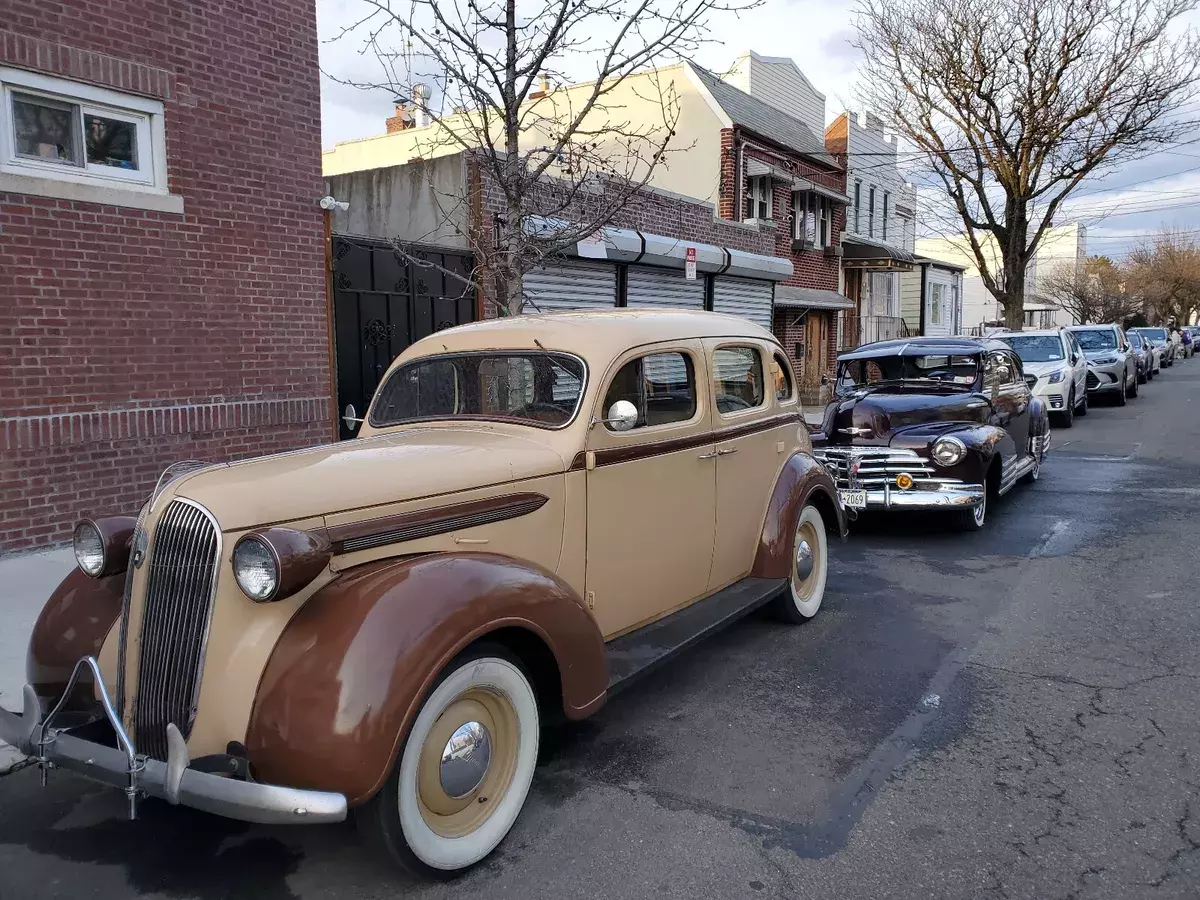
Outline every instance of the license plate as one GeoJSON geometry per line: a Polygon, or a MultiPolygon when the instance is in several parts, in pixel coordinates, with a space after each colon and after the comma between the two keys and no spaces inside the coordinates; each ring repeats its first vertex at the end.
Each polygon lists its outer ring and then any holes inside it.
{"type": "Polygon", "coordinates": [[[865,490],[839,490],[839,497],[844,507],[858,509],[862,509],[866,507],[867,503],[867,494],[865,490]]]}

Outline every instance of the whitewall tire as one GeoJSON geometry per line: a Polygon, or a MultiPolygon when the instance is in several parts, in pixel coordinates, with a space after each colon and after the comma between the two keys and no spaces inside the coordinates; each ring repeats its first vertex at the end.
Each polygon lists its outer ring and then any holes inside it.
{"type": "Polygon", "coordinates": [[[450,663],[421,708],[406,737],[390,779],[364,810],[368,834],[390,857],[415,874],[438,878],[452,877],[487,857],[509,833],[527,798],[537,760],[540,722],[535,689],[519,664],[500,647],[487,646],[465,654],[450,663]]]}
{"type": "Polygon", "coordinates": [[[800,623],[815,616],[822,603],[828,575],[828,540],[825,524],[817,508],[808,504],[800,511],[792,545],[791,563],[787,589],[775,600],[776,611],[786,620],[795,623],[800,623]]]}

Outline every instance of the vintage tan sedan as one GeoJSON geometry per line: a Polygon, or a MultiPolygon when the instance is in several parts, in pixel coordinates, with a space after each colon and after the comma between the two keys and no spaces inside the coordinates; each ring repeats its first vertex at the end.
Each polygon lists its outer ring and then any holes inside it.
{"type": "Polygon", "coordinates": [[[427,875],[448,876],[485,858],[509,832],[530,791],[543,721],[591,716],[614,691],[744,613],[768,603],[794,623],[816,614],[825,590],[830,534],[846,534],[834,483],[812,456],[790,367],[772,334],[740,318],[707,313],[647,310],[526,316],[452,328],[416,343],[390,366],[355,440],[236,463],[172,467],[138,516],[86,519],[74,531],[78,566],[50,598],[32,634],[22,715],[0,711],[0,736],[37,760],[125,789],[132,817],[144,794],[253,823],[339,822],[353,809],[362,830],[405,867],[427,875]]]}

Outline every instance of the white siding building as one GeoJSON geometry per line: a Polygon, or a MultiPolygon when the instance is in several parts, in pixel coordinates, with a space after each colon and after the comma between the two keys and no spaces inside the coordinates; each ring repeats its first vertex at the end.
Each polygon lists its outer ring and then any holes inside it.
{"type": "Polygon", "coordinates": [[[856,314],[843,317],[842,346],[899,336],[906,330],[901,314],[901,273],[912,269],[916,226],[916,197],[914,187],[905,180],[897,165],[897,139],[885,133],[882,122],[875,115],[844,112],[825,130],[827,150],[845,159],[847,168],[847,192],[850,197],[842,243],[846,295],[857,302],[856,314]]]}

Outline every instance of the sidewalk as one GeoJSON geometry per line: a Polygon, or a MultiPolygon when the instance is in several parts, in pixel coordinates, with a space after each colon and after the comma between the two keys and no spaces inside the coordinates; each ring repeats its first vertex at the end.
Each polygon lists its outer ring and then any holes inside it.
{"type": "MultiPolygon", "coordinates": [[[[75,563],[71,547],[61,549],[0,559],[0,706],[18,712],[22,707],[21,691],[25,681],[25,660],[30,634],[46,599],[75,563]]],[[[0,741],[0,775],[21,759],[14,749],[0,741]]]]}

